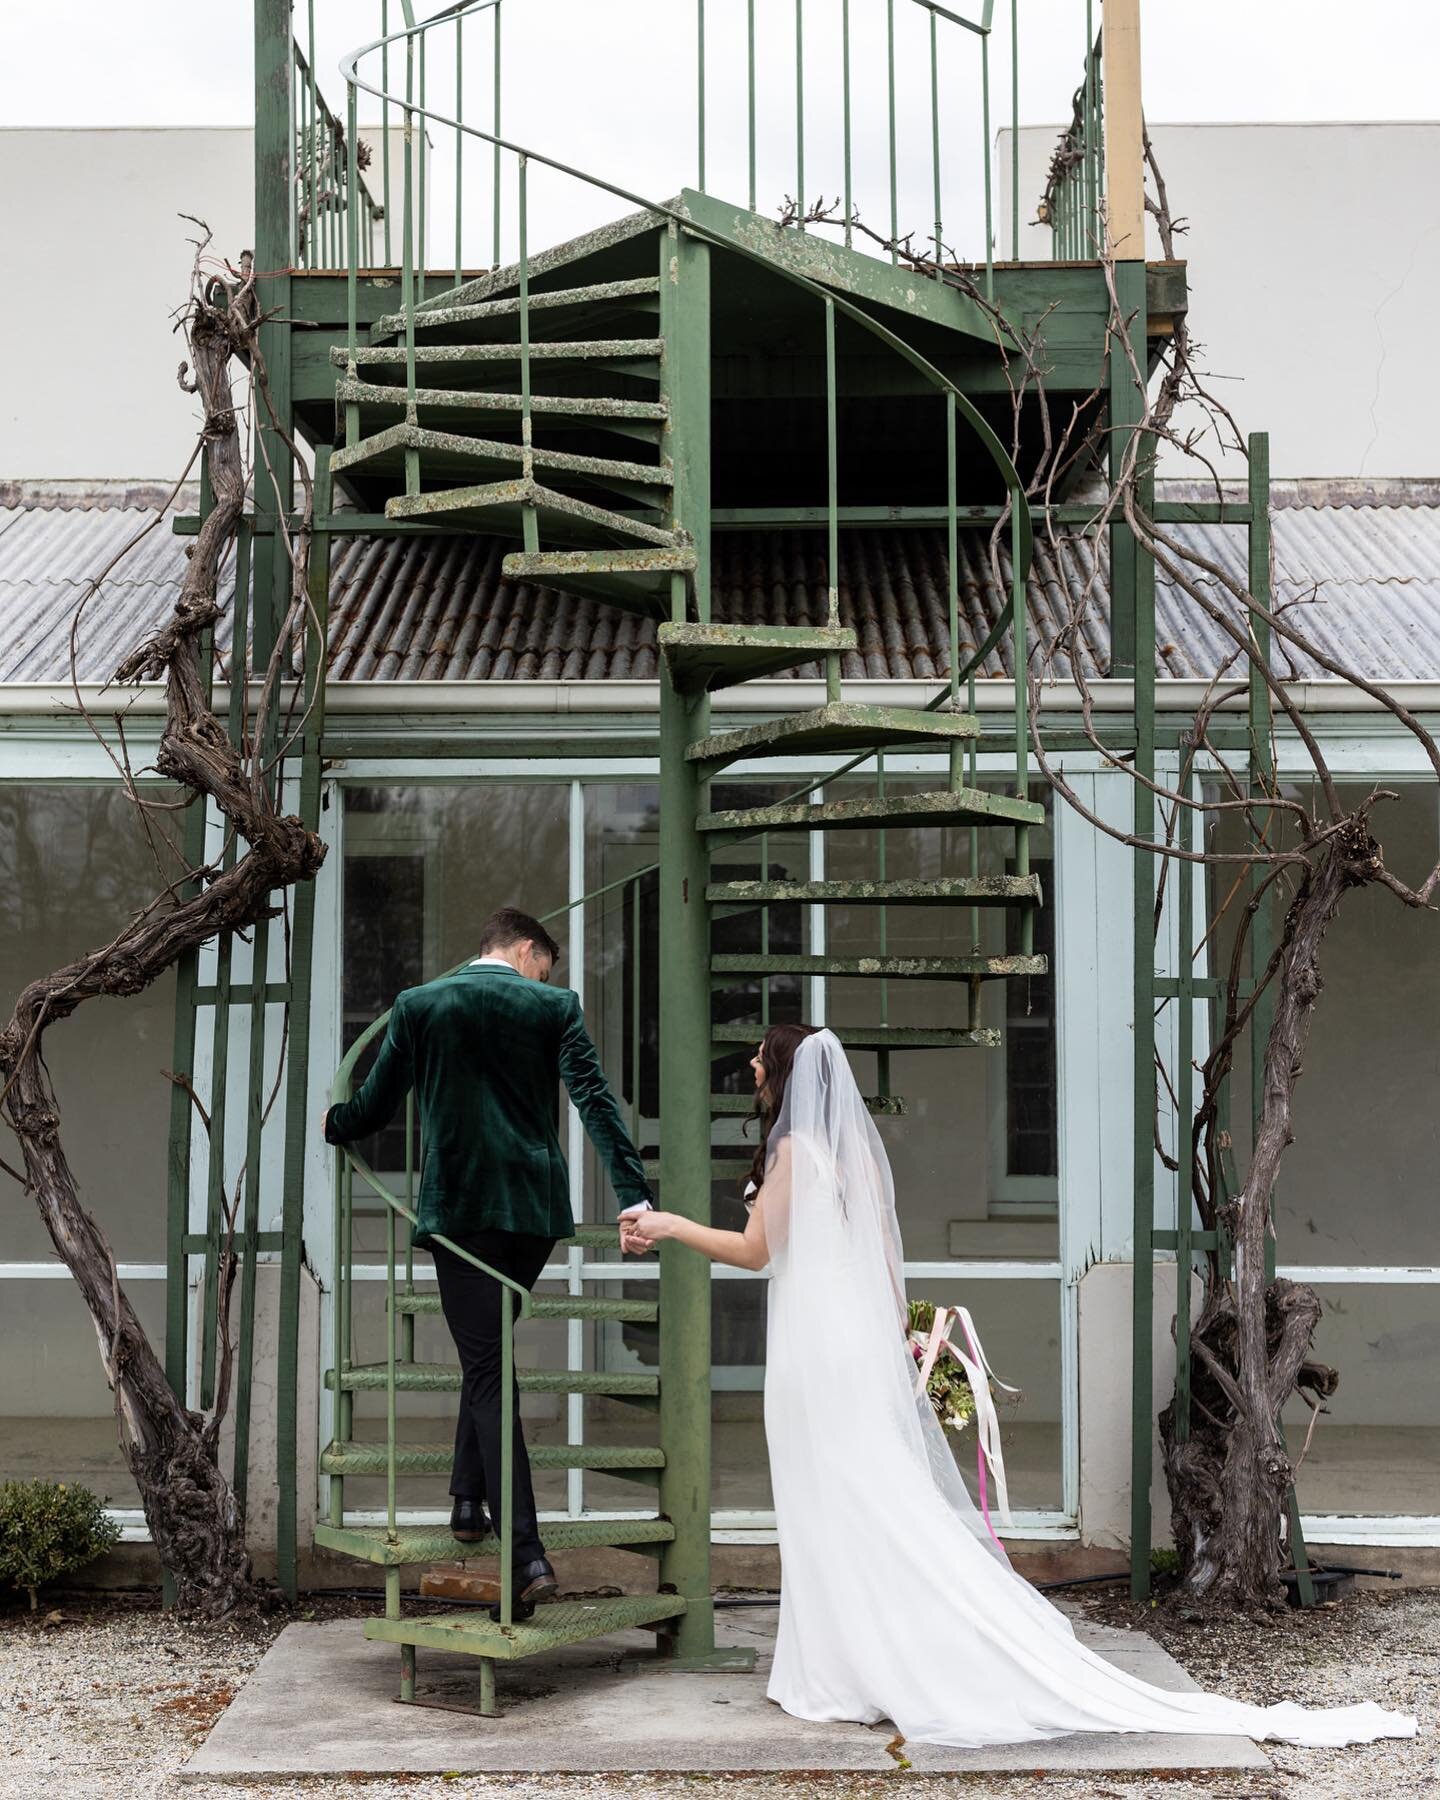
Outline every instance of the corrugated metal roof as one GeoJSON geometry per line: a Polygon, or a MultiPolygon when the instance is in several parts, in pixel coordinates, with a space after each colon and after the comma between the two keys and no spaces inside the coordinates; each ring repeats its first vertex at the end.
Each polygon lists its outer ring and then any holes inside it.
{"type": "MultiPolygon", "coordinates": [[[[99,593],[84,605],[77,636],[76,670],[81,681],[107,680],[125,652],[168,618],[184,570],[187,541],[176,537],[171,528],[172,512],[195,509],[198,496],[182,494],[171,512],[163,511],[164,491],[104,488],[68,493],[51,488],[38,489],[34,502],[12,482],[1,493],[0,536],[0,681],[63,682],[70,678],[70,630],[94,580],[113,563],[99,593]]],[[[228,648],[233,569],[220,594],[227,609],[217,632],[221,649],[228,648]]]]}
{"type": "MultiPolygon", "coordinates": [[[[654,627],[612,608],[503,578],[498,541],[460,536],[339,539],[332,565],[330,668],[338,680],[650,679],[657,669],[654,627]]],[[[1368,677],[1440,679],[1440,483],[1277,483],[1273,526],[1277,595],[1321,650],[1368,677]]],[[[41,682],[67,679],[71,620],[88,584],[144,524],[155,526],[116,568],[81,622],[80,678],[105,679],[124,650],[167,618],[183,570],[186,541],[173,535],[158,492],[110,487],[66,493],[0,489],[0,680],[41,682]]],[[[861,641],[844,672],[852,678],[941,677],[946,673],[947,543],[942,530],[893,527],[842,532],[839,605],[861,641]]],[[[819,623],[826,607],[825,534],[807,530],[718,535],[714,552],[713,616],[724,622],[819,623]]],[[[1056,676],[1069,676],[1074,655],[1089,676],[1105,674],[1109,663],[1108,560],[1102,542],[1068,535],[1039,541],[1027,589],[1032,636],[1056,676]],[[1080,597],[1087,601],[1076,642],[1060,638],[1080,597]]],[[[1234,650],[1220,625],[1162,575],[1157,585],[1157,672],[1175,678],[1209,678],[1234,650]]],[[[962,645],[972,647],[986,636],[1009,585],[1008,553],[1001,545],[998,578],[990,565],[988,531],[972,528],[959,533],[962,645]]],[[[1176,541],[1244,580],[1244,527],[1167,527],[1176,541]]],[[[1311,658],[1295,655],[1286,671],[1300,677],[1326,673],[1311,658]]],[[[1007,644],[987,659],[985,675],[1008,674],[1007,644]]],[[[1191,485],[1160,484],[1166,498],[1209,497],[1191,485]]],[[[1234,610],[1220,586],[1209,584],[1218,605],[1234,610]]],[[[194,495],[185,495],[176,510],[193,510],[194,495]]]]}

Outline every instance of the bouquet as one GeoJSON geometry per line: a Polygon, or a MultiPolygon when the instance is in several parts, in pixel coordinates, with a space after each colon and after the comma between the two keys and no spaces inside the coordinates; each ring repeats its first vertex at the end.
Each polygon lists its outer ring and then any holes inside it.
{"type": "MultiPolygon", "coordinates": [[[[943,1429],[957,1433],[964,1430],[976,1416],[976,1400],[967,1373],[947,1341],[934,1359],[927,1383],[928,1398],[943,1429]]],[[[923,1366],[936,1315],[936,1305],[923,1299],[908,1302],[907,1342],[917,1367],[923,1366]]]]}

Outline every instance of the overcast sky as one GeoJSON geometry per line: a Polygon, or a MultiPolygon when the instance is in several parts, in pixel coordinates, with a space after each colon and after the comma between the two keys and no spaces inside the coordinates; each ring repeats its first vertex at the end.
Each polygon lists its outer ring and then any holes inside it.
{"type": "MultiPolygon", "coordinates": [[[[1440,4],[1426,0],[1143,0],[1145,110],[1152,121],[1420,119],[1440,114],[1440,4]]],[[[506,0],[506,133],[653,199],[693,180],[694,0],[506,0]]],[[[0,124],[45,126],[245,124],[251,111],[251,8],[208,0],[0,0],[0,124]]],[[[946,236],[964,255],[980,254],[978,39],[952,26],[941,26],[944,151],[955,193],[947,203],[946,236]]],[[[1020,123],[1049,125],[1067,116],[1085,45],[1085,0],[1020,0],[1020,123]]],[[[794,186],[794,0],[757,0],[761,105],[759,205],[771,211],[794,186]]],[[[745,183],[744,0],[708,0],[710,190],[743,200],[745,183]]],[[[856,191],[869,220],[886,212],[882,0],[852,0],[856,191]]],[[[899,0],[902,223],[923,230],[930,211],[927,14],[899,0]]],[[[837,186],[839,161],[839,0],[807,0],[807,190],[837,186]]],[[[316,0],[318,70],[334,104],[341,105],[340,54],[379,30],[377,0],[316,0]]],[[[487,23],[478,18],[466,29],[466,117],[488,120],[487,23]]],[[[1009,121],[1009,7],[998,0],[992,58],[993,126],[1009,121]]],[[[451,148],[439,144],[432,189],[435,244],[452,237],[451,148]]],[[[430,55],[430,103],[453,99],[453,40],[436,33],[430,55]]],[[[618,210],[607,196],[592,220],[578,196],[541,193],[554,223],[591,223],[618,210]]],[[[467,175],[466,261],[479,254],[482,146],[476,145],[474,178],[467,175]]],[[[978,0],[952,0],[955,11],[979,13],[978,0]]]]}

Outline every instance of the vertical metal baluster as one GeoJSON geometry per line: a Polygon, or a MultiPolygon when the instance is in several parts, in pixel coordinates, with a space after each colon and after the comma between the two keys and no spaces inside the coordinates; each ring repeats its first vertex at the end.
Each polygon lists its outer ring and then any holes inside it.
{"type": "MultiPolygon", "coordinates": [[[[341,1194],[341,1228],[340,1261],[337,1277],[339,1293],[340,1368],[348,1372],[353,1364],[353,1275],[354,1181],[352,1165],[346,1159],[341,1194]]],[[[346,1388],[339,1396],[338,1436],[346,1441],[353,1437],[354,1394],[346,1388]]]]}
{"type": "MultiPolygon", "coordinates": [[[[415,1104],[413,1091],[407,1095],[405,1105],[405,1205],[411,1213],[416,1212],[414,1139],[415,1129],[415,1104]]],[[[401,1326],[403,1359],[409,1363],[415,1361],[415,1317],[413,1313],[405,1313],[401,1326]]],[[[405,1257],[405,1293],[408,1298],[414,1295],[414,1264],[413,1233],[407,1231],[405,1257]]]]}
{"type": "Polygon", "coordinates": [[[1094,45],[1093,0],[1086,0],[1086,37],[1084,71],[1084,154],[1082,164],[1082,173],[1084,185],[1083,208],[1088,229],[1092,239],[1098,240],[1093,155],[1095,132],[1094,103],[1094,45]]]}
{"type": "MultiPolygon", "coordinates": [[[[463,186],[463,152],[466,133],[457,128],[455,132],[455,282],[457,287],[461,285],[463,278],[462,236],[463,186]]],[[[456,47],[455,77],[456,89],[455,114],[457,120],[463,120],[463,14],[456,14],[456,47]]]]}
{"type": "MultiPolygon", "coordinates": [[[[492,57],[493,70],[492,133],[497,141],[501,132],[502,102],[502,41],[501,22],[502,0],[497,0],[493,13],[493,34],[492,57]]],[[[502,189],[500,159],[500,147],[498,141],[492,145],[493,224],[492,267],[499,268],[501,257],[502,189]]]]}
{"type": "Polygon", "coordinates": [[[706,192],[706,61],[705,0],[696,0],[697,84],[697,187],[700,193],[706,192]]]}
{"type": "MultiPolygon", "coordinates": [[[[892,1091],[890,1051],[883,1048],[877,1051],[877,1091],[882,1096],[888,1096],[892,1091]]],[[[882,883],[888,878],[888,840],[886,830],[882,825],[877,833],[877,878],[882,883]]],[[[881,905],[878,915],[878,950],[882,958],[888,954],[888,906],[881,905]]],[[[882,976],[879,986],[880,1023],[883,1030],[889,1023],[888,1008],[889,986],[888,978],[882,976]]],[[[885,755],[882,749],[876,756],[877,797],[883,801],[886,791],[885,755]]]]}
{"type": "Polygon", "coordinates": [[[325,123],[325,151],[324,166],[329,171],[323,192],[326,248],[325,267],[337,268],[339,259],[338,166],[336,122],[322,96],[321,100],[325,123]]]}
{"type": "Polygon", "coordinates": [[[757,209],[756,109],[756,61],[755,0],[747,0],[748,140],[749,209],[753,214],[757,209]]]}
{"type": "MultiPolygon", "coordinates": [[[[341,1384],[346,1365],[343,1310],[340,1292],[346,1207],[345,1200],[349,1164],[342,1151],[337,1148],[334,1153],[335,1181],[337,1194],[332,1235],[331,1328],[332,1349],[331,1356],[334,1384],[332,1439],[342,1440],[345,1435],[342,1423],[344,1391],[341,1384]]],[[[333,1473],[328,1478],[328,1522],[337,1528],[343,1525],[344,1475],[333,1473]]]]}
{"type": "MultiPolygon", "coordinates": [[[[948,583],[947,592],[949,646],[949,684],[951,709],[958,711],[959,693],[959,635],[957,413],[955,391],[947,390],[945,400],[948,583]]],[[[949,780],[952,791],[962,787],[963,747],[958,739],[951,744],[949,759],[949,780]]]]}
{"type": "Polygon", "coordinates": [[[642,1070],[641,1047],[642,959],[642,905],[641,882],[637,878],[632,885],[631,1046],[632,1136],[637,1147],[642,1147],[641,1118],[641,1080],[642,1070]]]}
{"type": "MultiPolygon", "coordinates": [[[[763,1037],[771,1022],[771,977],[766,973],[761,980],[761,1032],[763,1037]]],[[[760,950],[762,957],[770,955],[771,935],[771,919],[770,904],[762,901],[760,928],[761,933],[760,950]]],[[[770,867],[769,844],[769,832],[763,832],[760,841],[760,879],[768,882],[770,867]]]]}
{"type": "Polygon", "coordinates": [[[994,234],[993,211],[989,50],[991,6],[994,0],[987,0],[982,17],[984,29],[981,39],[982,119],[984,183],[985,231],[986,299],[994,301],[994,234]]]}
{"type": "MultiPolygon", "coordinates": [[[[522,392],[522,474],[528,490],[533,480],[533,447],[528,253],[528,158],[522,151],[518,159],[519,306],[522,392]]],[[[538,515],[533,503],[522,508],[523,539],[525,551],[533,553],[539,550],[538,515]]]]}
{"type": "Polygon", "coordinates": [[[423,30],[418,34],[418,98],[419,134],[416,154],[418,166],[417,243],[416,259],[418,282],[418,298],[421,303],[426,299],[428,270],[427,153],[428,121],[426,111],[426,63],[427,35],[423,30]]]}
{"type": "Polygon", "coordinates": [[[847,248],[853,245],[852,112],[851,77],[850,0],[842,0],[842,79],[844,191],[844,240],[847,248]]]}
{"type": "Polygon", "coordinates": [[[886,0],[887,41],[888,123],[888,151],[889,159],[891,263],[898,263],[898,206],[897,139],[894,20],[894,0],[886,0]]]}
{"type": "Polygon", "coordinates": [[[386,1303],[386,1414],[387,1436],[386,1487],[386,1519],[387,1541],[393,1544],[397,1541],[397,1396],[396,1377],[398,1318],[397,1314],[396,1249],[397,1214],[393,1206],[387,1206],[386,1303]]]}
{"type": "Polygon", "coordinates": [[[318,211],[319,195],[318,147],[319,141],[319,121],[315,67],[315,17],[314,0],[307,0],[307,79],[309,126],[307,141],[307,166],[309,190],[309,252],[305,265],[313,269],[320,264],[320,244],[318,211]]]}
{"type": "MultiPolygon", "coordinates": [[[[827,624],[833,628],[839,625],[838,586],[839,563],[838,542],[838,409],[835,328],[835,312],[833,300],[827,296],[825,302],[827,434],[827,624]]],[[[827,703],[839,702],[841,696],[841,654],[832,650],[825,658],[827,703]]]]}
{"type": "MultiPolygon", "coordinates": [[[[413,427],[417,422],[415,350],[414,221],[414,163],[413,146],[415,122],[413,106],[415,61],[414,36],[406,34],[406,81],[403,144],[402,283],[402,308],[405,320],[406,382],[406,422],[413,427]]],[[[413,496],[420,492],[419,454],[415,448],[407,447],[403,454],[406,495],[413,496]]]]}
{"type": "MultiPolygon", "coordinates": [[[[396,1340],[396,1243],[397,1216],[393,1207],[387,1205],[386,1303],[385,1308],[386,1354],[386,1497],[386,1539],[391,1546],[398,1543],[396,1492],[397,1444],[396,1340]]],[[[400,1567],[387,1565],[384,1570],[385,1618],[398,1620],[401,1615],[400,1567]]],[[[413,1645],[401,1645],[401,1699],[406,1702],[414,1699],[415,1650],[413,1645]]]]}
{"type": "Polygon", "coordinates": [[[934,239],[937,264],[943,260],[943,237],[938,62],[938,20],[933,10],[929,15],[930,85],[932,136],[932,172],[934,239]]]}
{"type": "Polygon", "coordinates": [[[1020,181],[1019,166],[1020,154],[1019,131],[1019,85],[1018,0],[1011,0],[1011,37],[1012,59],[1011,81],[1012,97],[1012,169],[1011,173],[1012,199],[1012,259],[1019,261],[1020,199],[1020,181]]]}
{"type": "Polygon", "coordinates": [[[805,229],[805,105],[804,82],[804,0],[794,0],[795,14],[796,72],[796,180],[797,226],[802,233],[805,229]]]}
{"type": "MultiPolygon", "coordinates": [[[[1010,540],[1011,570],[1011,596],[1014,654],[1016,723],[1015,728],[1016,785],[1017,798],[1028,799],[1028,623],[1025,584],[1020,572],[1018,493],[1013,493],[1010,540]]],[[[1030,874],[1029,826],[1022,824],[1016,828],[1015,851],[1017,876],[1030,874]]],[[[1033,954],[1034,926],[1034,909],[1027,906],[1021,914],[1021,954],[1033,954]]]]}
{"type": "Polygon", "coordinates": [[[499,1528],[500,1550],[501,1624],[508,1627],[513,1621],[514,1449],[515,1416],[514,1327],[514,1292],[508,1285],[502,1291],[502,1391],[501,1498],[499,1528]]]}
{"type": "Polygon", "coordinates": [[[388,0],[382,0],[381,13],[382,46],[381,55],[382,62],[381,145],[384,261],[386,268],[393,267],[391,228],[392,205],[389,112],[389,78],[388,0]]]}
{"type": "Polygon", "coordinates": [[[290,79],[288,100],[289,110],[289,139],[291,160],[290,177],[290,257],[293,264],[300,267],[300,188],[297,176],[302,147],[300,138],[297,107],[301,81],[301,60],[299,48],[292,35],[289,67],[290,79]]]}
{"type": "MultiPolygon", "coordinates": [[[[358,92],[354,83],[347,83],[347,173],[350,195],[346,218],[347,238],[347,381],[353,385],[357,380],[358,308],[358,220],[356,203],[358,172],[357,126],[358,92]]],[[[358,443],[360,427],[358,402],[348,400],[345,407],[345,443],[349,448],[358,443]]]]}
{"type": "MultiPolygon", "coordinates": [[[[1191,1401],[1191,1309],[1193,1140],[1194,974],[1194,865],[1181,860],[1174,866],[1178,885],[1177,1028],[1178,1042],[1176,1091],[1176,1305],[1175,1328],[1176,1356],[1175,1439],[1183,1444],[1189,1437],[1191,1401]]],[[[1180,810],[1178,841],[1186,851],[1194,848],[1195,811],[1182,803],[1192,796],[1191,778],[1188,771],[1179,782],[1180,810]]]]}

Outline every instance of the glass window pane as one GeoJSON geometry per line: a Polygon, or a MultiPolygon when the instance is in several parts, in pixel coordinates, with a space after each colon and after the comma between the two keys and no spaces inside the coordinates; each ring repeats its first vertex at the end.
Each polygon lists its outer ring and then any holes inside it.
{"type": "MultiPolygon", "coordinates": [[[[61,1109],[64,1146],[82,1193],[122,1261],[164,1260],[171,1087],[164,1075],[173,1054],[175,978],[169,972],[138,996],[88,1001],[79,1015],[57,1022],[46,1034],[45,1053],[61,1109]]],[[[26,982],[106,943],[162,887],[155,861],[132,800],[116,788],[0,785],[0,987],[8,1006],[26,982]]],[[[54,1250],[32,1204],[14,1196],[0,1214],[0,1260],[50,1259],[54,1250]]],[[[0,1156],[16,1161],[15,1140],[7,1127],[0,1127],[0,1156]]],[[[177,814],[155,815],[154,830],[177,833],[177,814]]],[[[152,786],[145,795],[160,801],[174,798],[173,790],[152,786]]]]}
{"type": "MultiPolygon", "coordinates": [[[[1347,892],[1324,941],[1320,966],[1325,985],[1316,1007],[1294,1107],[1294,1141],[1285,1154],[1276,1200],[1279,1259],[1284,1263],[1354,1266],[1440,1264],[1440,1046],[1434,1023],[1440,1012],[1440,927],[1433,913],[1406,907],[1386,890],[1370,887],[1347,892]]],[[[1384,780],[1401,798],[1376,807],[1373,820],[1390,866],[1405,879],[1421,879],[1440,857],[1436,785],[1384,780]]],[[[1232,1084],[1231,1125],[1241,1179],[1249,1152],[1251,1073],[1249,1041],[1242,1043],[1232,1084]]],[[[1234,868],[1216,868],[1209,874],[1212,917],[1235,881],[1234,868]]],[[[1214,967],[1227,969],[1232,938],[1227,919],[1218,933],[1214,967]]],[[[1369,783],[1340,783],[1341,805],[1354,806],[1373,790],[1369,783]]],[[[1241,828],[1227,818],[1212,829],[1217,844],[1238,843],[1241,828]]],[[[1317,804],[1308,790],[1290,789],[1309,804],[1317,804]]]]}
{"type": "MultiPolygon", "coordinates": [[[[1434,1407],[1434,1370],[1440,1351],[1440,1294],[1434,1285],[1333,1283],[1317,1286],[1324,1310],[1314,1341],[1314,1356],[1340,1371],[1339,1387],[1318,1419],[1295,1484],[1303,1513],[1434,1515],[1440,1488],[1440,1429],[1434,1407]]],[[[1309,1407],[1294,1397],[1284,1412],[1287,1440],[1292,1455],[1300,1455],[1312,1417],[1309,1407]]]]}
{"type": "MultiPolygon", "coordinates": [[[[88,1001],[77,1016],[57,1022],[46,1035],[45,1054],[61,1110],[63,1143],[85,1206],[94,1213],[121,1262],[163,1263],[165,1256],[171,1087],[163,1072],[172,1066],[176,982],[169,972],[139,996],[88,1001]]],[[[109,941],[161,888],[161,878],[134,803],[116,787],[0,785],[0,987],[7,1010],[22,985],[109,941]]],[[[88,1311],[69,1279],[7,1280],[0,1288],[0,1441],[4,1446],[3,1477],[81,1482],[123,1508],[139,1502],[118,1447],[113,1409],[88,1311]]],[[[56,1263],[54,1248],[33,1204],[4,1177],[9,1192],[0,1213],[0,1261],[56,1263]]],[[[164,1281],[129,1279],[125,1286],[158,1354],[164,1356],[164,1281]]],[[[156,836],[179,833],[178,814],[151,815],[156,836]]],[[[19,1160],[11,1131],[0,1127],[0,1154],[13,1165],[19,1160]]],[[[162,802],[176,797],[170,788],[146,786],[145,796],[162,802]]]]}

